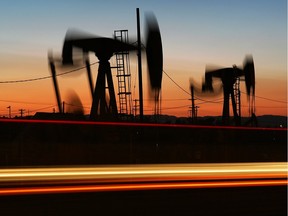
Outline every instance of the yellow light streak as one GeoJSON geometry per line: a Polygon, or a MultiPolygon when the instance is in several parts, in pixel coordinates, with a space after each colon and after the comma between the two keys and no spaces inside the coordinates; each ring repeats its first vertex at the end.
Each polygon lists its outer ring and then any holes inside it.
{"type": "Polygon", "coordinates": [[[75,193],[82,192],[88,192],[138,190],[197,188],[228,187],[244,187],[267,186],[288,186],[287,174],[288,170],[288,163],[284,162],[275,162],[273,163],[243,163],[221,164],[166,164],[144,165],[128,165],[106,166],[58,167],[34,168],[26,168],[4,169],[0,170],[0,195],[16,195],[42,193],[64,193],[71,192],[75,193]]]}
{"type": "Polygon", "coordinates": [[[4,169],[0,170],[0,182],[26,181],[45,180],[76,180],[80,179],[84,180],[91,179],[99,180],[104,179],[125,179],[129,178],[134,179],[141,178],[165,178],[178,177],[195,179],[208,178],[212,179],[243,178],[257,178],[266,177],[277,178],[281,177],[283,178],[287,177],[288,164],[284,162],[276,162],[274,163],[247,163],[225,164],[168,164],[146,165],[95,166],[83,167],[59,167],[37,168],[26,168],[4,169]]]}

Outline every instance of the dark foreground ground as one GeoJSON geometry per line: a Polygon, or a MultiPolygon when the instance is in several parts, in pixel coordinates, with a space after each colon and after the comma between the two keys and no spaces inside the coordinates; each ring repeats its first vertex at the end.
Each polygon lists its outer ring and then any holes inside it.
{"type": "MultiPolygon", "coordinates": [[[[287,130],[283,129],[216,127],[201,127],[182,125],[151,125],[103,123],[88,124],[81,122],[39,122],[17,121],[6,122],[0,121],[0,164],[1,168],[12,167],[69,165],[114,164],[168,163],[215,163],[287,161],[287,130]]],[[[108,192],[24,195],[0,196],[0,216],[24,215],[116,215],[226,215],[232,216],[243,215],[264,216],[287,215],[287,186],[282,186],[255,187],[242,187],[199,189],[159,190],[108,192]]]]}
{"type": "Polygon", "coordinates": [[[120,123],[96,123],[60,121],[55,122],[26,120],[28,121],[0,121],[0,166],[4,167],[27,166],[72,165],[107,164],[130,164],[153,163],[208,163],[237,162],[258,162],[287,161],[287,129],[259,128],[248,128],[224,127],[181,125],[138,124],[120,123]]]}
{"type": "Polygon", "coordinates": [[[64,194],[52,194],[40,195],[0,197],[1,216],[28,215],[39,215],[43,216],[60,215],[118,215],[141,215],[166,215],[206,215],[223,215],[268,216],[287,215],[287,200],[286,187],[243,187],[238,188],[197,189],[169,190],[134,191],[118,192],[111,192],[64,194]]]}

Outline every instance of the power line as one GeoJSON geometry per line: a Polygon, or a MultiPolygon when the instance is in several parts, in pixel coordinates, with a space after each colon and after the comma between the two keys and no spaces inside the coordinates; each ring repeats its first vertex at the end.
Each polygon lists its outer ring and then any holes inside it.
{"type": "MultiPolygon", "coordinates": [[[[163,70],[164,74],[178,87],[187,94],[191,96],[191,94],[183,88],[175,81],[163,70]]],[[[206,103],[221,103],[223,102],[223,99],[221,99],[222,101],[216,101],[220,99],[213,100],[206,100],[198,97],[194,97],[198,100],[202,101],[206,103]]],[[[267,100],[276,102],[280,103],[284,103],[287,104],[287,102],[279,100],[277,100],[273,99],[260,96],[257,96],[255,95],[256,98],[259,98],[267,100]]],[[[241,93],[248,94],[246,93],[241,91],[241,93]]]]}
{"type": "MultiPolygon", "coordinates": [[[[276,107],[270,106],[257,106],[257,108],[259,108],[264,109],[262,108],[267,109],[284,109],[288,107],[282,107],[274,106],[276,107]]],[[[241,106],[244,107],[248,107],[250,106],[244,105],[241,106]]]]}
{"type": "Polygon", "coordinates": [[[37,109],[33,110],[29,110],[29,112],[36,112],[42,110],[48,109],[51,108],[56,107],[56,105],[53,105],[49,106],[37,109]]]}
{"type": "MultiPolygon", "coordinates": [[[[264,99],[267,100],[280,103],[284,103],[287,104],[287,102],[279,100],[277,100],[273,99],[260,96],[257,96],[255,95],[256,98],[264,99]]],[[[249,95],[245,92],[240,91],[242,92],[240,93],[243,93],[247,95],[249,95]]]]}
{"type": "MultiPolygon", "coordinates": [[[[190,93],[183,88],[175,81],[163,70],[164,74],[179,88],[184,92],[190,96],[191,96],[191,93],[190,93]]],[[[195,99],[208,103],[220,103],[222,102],[218,102],[216,101],[220,99],[212,100],[207,100],[197,97],[195,97],[195,99]]]]}
{"type": "Polygon", "coordinates": [[[48,103],[43,103],[29,102],[20,101],[6,100],[2,100],[0,99],[1,102],[16,103],[24,104],[28,104],[43,105],[52,105],[48,103]]]}
{"type": "Polygon", "coordinates": [[[90,107],[85,106],[78,104],[80,105],[72,104],[64,102],[65,104],[66,105],[80,108],[86,109],[90,109],[90,107]]]}
{"type": "Polygon", "coordinates": [[[208,100],[203,100],[199,98],[195,97],[197,99],[202,101],[204,102],[197,103],[198,105],[208,103],[223,103],[223,98],[219,98],[212,101],[208,100]]]}
{"type": "MultiPolygon", "coordinates": [[[[16,83],[20,83],[36,81],[41,80],[52,78],[51,74],[50,76],[43,76],[45,77],[32,78],[28,79],[16,80],[0,81],[0,84],[5,84],[16,83]]],[[[72,70],[57,74],[56,75],[56,76],[60,76],[75,72],[83,69],[87,67],[85,66],[83,66],[72,70]]],[[[95,63],[91,63],[90,66],[97,64],[99,62],[93,62],[95,63]]]]}
{"type": "Polygon", "coordinates": [[[190,96],[191,96],[191,94],[183,88],[177,83],[163,70],[164,74],[177,86],[184,92],[190,96]]]}
{"type": "MultiPolygon", "coordinates": [[[[161,99],[161,101],[186,101],[190,99],[175,99],[177,98],[173,99],[169,98],[171,99],[161,99]]],[[[150,101],[154,102],[156,100],[154,99],[144,99],[144,101],[150,101]]]]}
{"type": "Polygon", "coordinates": [[[203,102],[197,104],[211,103],[223,103],[223,98],[219,98],[214,100],[205,100],[198,97],[196,97],[194,98],[203,102]]]}
{"type": "Polygon", "coordinates": [[[169,107],[160,108],[163,110],[176,109],[183,108],[187,107],[186,108],[190,106],[188,105],[183,105],[183,106],[169,107]]]}
{"type": "MultiPolygon", "coordinates": [[[[160,109],[162,110],[166,110],[175,109],[186,108],[190,106],[188,105],[184,105],[182,106],[170,107],[166,107],[160,109]]],[[[147,108],[149,109],[144,109],[144,111],[149,111],[153,112],[155,110],[151,109],[147,108]]]]}
{"type": "MultiPolygon", "coordinates": [[[[32,110],[27,109],[28,112],[33,112],[31,113],[36,112],[42,110],[48,109],[51,108],[56,107],[56,105],[51,105],[49,106],[48,106],[32,110]]],[[[12,111],[11,114],[15,115],[19,114],[19,112],[20,110],[25,111],[24,109],[21,109],[17,111],[12,111]]],[[[5,111],[3,110],[1,110],[2,116],[5,111]]]]}

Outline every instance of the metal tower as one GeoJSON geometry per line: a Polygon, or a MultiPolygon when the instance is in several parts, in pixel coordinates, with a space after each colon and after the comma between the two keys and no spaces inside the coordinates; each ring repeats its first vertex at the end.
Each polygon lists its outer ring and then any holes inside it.
{"type": "Polygon", "coordinates": [[[236,77],[236,80],[234,84],[234,91],[236,106],[237,114],[238,112],[239,119],[241,119],[241,99],[240,84],[240,77],[236,77]]]}
{"type": "MultiPolygon", "coordinates": [[[[119,114],[124,114],[128,115],[131,114],[131,76],[130,69],[129,52],[127,51],[116,52],[115,54],[117,73],[116,78],[117,76],[118,84],[119,114]]],[[[115,30],[114,33],[114,38],[124,43],[128,43],[128,30],[115,30]]]]}

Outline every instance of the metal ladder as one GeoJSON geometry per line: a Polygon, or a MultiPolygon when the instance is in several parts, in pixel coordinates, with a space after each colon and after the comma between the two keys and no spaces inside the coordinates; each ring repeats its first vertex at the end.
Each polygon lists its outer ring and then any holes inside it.
{"type": "MultiPolygon", "coordinates": [[[[124,52],[119,52],[115,53],[116,62],[117,74],[116,76],[118,81],[118,96],[119,110],[119,114],[126,115],[124,114],[128,115],[131,114],[131,80],[130,82],[131,77],[129,59],[129,52],[127,51],[122,51],[124,52]]],[[[115,30],[114,33],[114,38],[122,42],[127,43],[128,43],[128,30],[115,30]]]]}
{"type": "Polygon", "coordinates": [[[236,104],[236,108],[238,116],[241,117],[241,99],[240,84],[240,77],[238,77],[237,76],[236,81],[234,84],[234,92],[236,104]]]}

